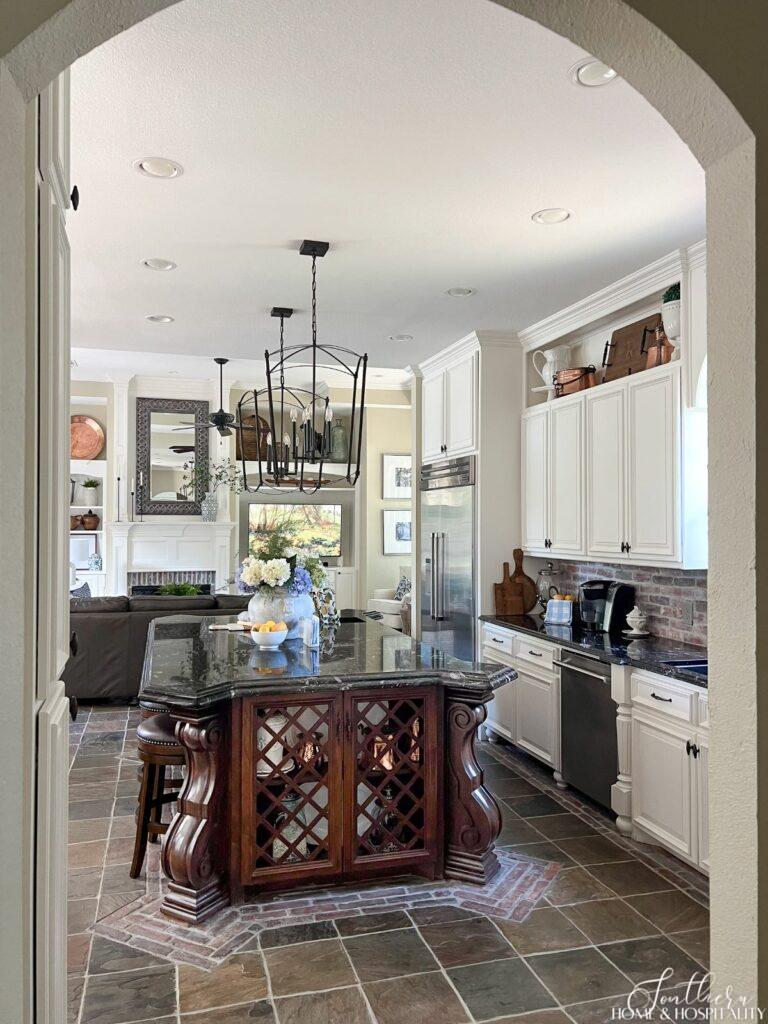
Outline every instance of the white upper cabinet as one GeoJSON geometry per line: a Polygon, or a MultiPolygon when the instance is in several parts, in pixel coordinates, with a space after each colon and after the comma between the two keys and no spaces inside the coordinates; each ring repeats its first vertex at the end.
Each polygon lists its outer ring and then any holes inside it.
{"type": "Polygon", "coordinates": [[[425,462],[471,453],[477,449],[476,427],[477,411],[477,353],[472,353],[424,377],[422,392],[422,457],[425,462]]]}
{"type": "Polygon", "coordinates": [[[427,462],[442,458],[443,452],[445,429],[445,401],[444,376],[442,372],[433,377],[424,379],[422,393],[422,453],[423,461],[427,462]]]}
{"type": "Polygon", "coordinates": [[[525,551],[545,551],[548,547],[548,527],[549,437],[549,406],[543,406],[535,409],[524,415],[522,421],[522,483],[523,505],[522,513],[523,533],[523,546],[525,551]]]}
{"type": "Polygon", "coordinates": [[[646,564],[683,564],[681,515],[680,364],[675,363],[530,409],[523,416],[523,547],[526,553],[581,557],[646,564]]]}
{"type": "Polygon", "coordinates": [[[585,551],[584,540],[584,405],[580,398],[568,398],[529,410],[522,419],[523,504],[523,547],[526,552],[562,555],[583,555],[585,551]]]}
{"type": "Polygon", "coordinates": [[[448,455],[457,455],[470,452],[476,448],[476,433],[475,428],[476,410],[476,355],[471,356],[445,369],[446,441],[448,455]]]}
{"type": "Polygon", "coordinates": [[[549,518],[549,548],[557,553],[578,555],[584,553],[583,479],[584,475],[584,403],[580,400],[565,401],[551,405],[549,427],[550,439],[549,518]]]}
{"type": "Polygon", "coordinates": [[[628,443],[627,476],[628,522],[627,541],[630,557],[648,559],[653,562],[679,559],[679,498],[680,484],[679,461],[679,396],[680,390],[679,363],[660,376],[645,381],[641,376],[629,380],[627,390],[627,437],[628,443]]]}
{"type": "Polygon", "coordinates": [[[625,482],[625,388],[600,388],[589,391],[586,400],[587,521],[589,553],[598,556],[619,556],[625,552],[625,508],[624,494],[625,482]]]}

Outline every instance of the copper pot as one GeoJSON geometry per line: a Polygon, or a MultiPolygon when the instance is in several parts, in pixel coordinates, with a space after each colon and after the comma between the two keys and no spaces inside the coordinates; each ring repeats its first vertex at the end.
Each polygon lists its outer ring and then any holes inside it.
{"type": "Polygon", "coordinates": [[[645,369],[650,369],[656,366],[666,364],[671,361],[674,349],[665,332],[662,323],[653,328],[644,328],[641,351],[646,353],[645,369]],[[654,335],[653,340],[647,341],[649,335],[654,335]]]}
{"type": "Polygon", "coordinates": [[[82,525],[85,531],[93,531],[99,528],[100,518],[98,514],[93,513],[93,511],[89,509],[88,513],[82,515],[82,525]]]}
{"type": "Polygon", "coordinates": [[[82,515],[70,515],[70,531],[74,531],[83,526],[82,515]]]}
{"type": "Polygon", "coordinates": [[[589,366],[560,370],[556,372],[553,378],[554,390],[554,397],[557,398],[580,392],[597,385],[595,366],[590,364],[589,366]]]}

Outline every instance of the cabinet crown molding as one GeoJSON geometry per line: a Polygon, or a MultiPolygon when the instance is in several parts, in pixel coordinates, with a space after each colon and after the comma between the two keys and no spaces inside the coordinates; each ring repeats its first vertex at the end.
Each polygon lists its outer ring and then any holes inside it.
{"type": "Polygon", "coordinates": [[[475,330],[434,355],[419,363],[416,368],[422,376],[444,367],[457,359],[486,347],[498,346],[505,347],[519,347],[520,343],[519,337],[515,332],[509,331],[483,330],[475,330]]]}
{"type": "Polygon", "coordinates": [[[672,252],[540,321],[529,326],[519,332],[520,341],[525,352],[540,347],[590,325],[601,318],[619,312],[625,307],[645,299],[682,278],[686,269],[690,264],[703,261],[706,257],[706,241],[702,240],[684,249],[679,249],[672,252]]]}

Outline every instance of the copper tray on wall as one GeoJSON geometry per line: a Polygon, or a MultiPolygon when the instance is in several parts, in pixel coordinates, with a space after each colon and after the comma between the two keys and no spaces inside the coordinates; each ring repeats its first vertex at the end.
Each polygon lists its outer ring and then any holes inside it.
{"type": "Polygon", "coordinates": [[[88,460],[96,458],[103,449],[105,441],[104,430],[97,421],[90,417],[83,415],[72,415],[70,422],[70,457],[74,459],[88,460]]]}

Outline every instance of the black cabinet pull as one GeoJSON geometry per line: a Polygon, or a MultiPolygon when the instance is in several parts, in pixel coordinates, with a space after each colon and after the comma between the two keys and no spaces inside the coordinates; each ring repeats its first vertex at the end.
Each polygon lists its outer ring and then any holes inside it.
{"type": "Polygon", "coordinates": [[[686,752],[688,756],[690,756],[692,751],[692,745],[690,740],[686,740],[686,752]]]}
{"type": "Polygon", "coordinates": [[[492,642],[499,644],[503,644],[504,642],[503,640],[496,638],[491,637],[492,642]]]}
{"type": "Polygon", "coordinates": [[[71,204],[74,211],[78,210],[80,198],[79,195],[79,190],[77,185],[75,185],[70,195],[71,204]]]}
{"type": "Polygon", "coordinates": [[[623,541],[621,543],[621,549],[622,553],[625,553],[626,551],[626,543],[627,542],[623,541]]]}
{"type": "Polygon", "coordinates": [[[673,698],[666,698],[659,696],[654,692],[651,692],[651,697],[658,701],[671,703],[673,698]]]}
{"type": "Polygon", "coordinates": [[[697,758],[699,753],[699,749],[697,745],[693,744],[691,749],[693,754],[694,758],[697,758]]]}
{"type": "Polygon", "coordinates": [[[626,542],[626,553],[629,554],[631,549],[629,542],[626,542]]]}
{"type": "Polygon", "coordinates": [[[533,651],[533,650],[528,649],[528,654],[535,657],[542,657],[543,655],[542,653],[533,651]]]}

